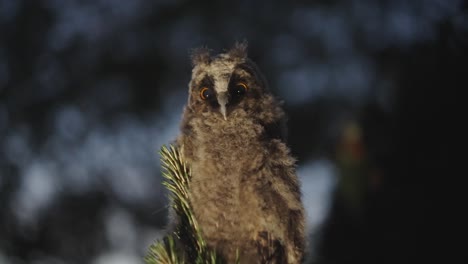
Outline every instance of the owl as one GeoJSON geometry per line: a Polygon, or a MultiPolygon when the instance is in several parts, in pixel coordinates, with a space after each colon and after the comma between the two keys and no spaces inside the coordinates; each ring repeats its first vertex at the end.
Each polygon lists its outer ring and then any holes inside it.
{"type": "Polygon", "coordinates": [[[254,62],[247,57],[247,43],[236,43],[232,48],[224,53],[213,55],[206,49],[197,49],[192,56],[193,69],[189,87],[188,101],[184,109],[180,132],[176,142],[191,171],[190,194],[190,204],[207,245],[218,253],[226,263],[234,263],[237,258],[243,263],[300,263],[303,259],[305,243],[304,214],[299,182],[295,172],[295,162],[285,141],[285,114],[280,103],[268,90],[266,81],[254,62]]]}

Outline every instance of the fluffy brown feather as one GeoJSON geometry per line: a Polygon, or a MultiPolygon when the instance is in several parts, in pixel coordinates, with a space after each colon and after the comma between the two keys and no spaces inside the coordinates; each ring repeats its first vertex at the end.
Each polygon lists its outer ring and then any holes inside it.
{"type": "Polygon", "coordinates": [[[279,102],[268,90],[261,74],[255,64],[246,57],[246,43],[235,45],[233,49],[213,57],[206,58],[207,53],[199,53],[196,57],[191,81],[189,85],[189,97],[187,106],[184,111],[181,127],[181,133],[177,141],[185,159],[191,168],[192,178],[190,194],[192,208],[208,245],[220,253],[229,264],[235,260],[237,251],[240,257],[240,263],[300,263],[303,258],[305,240],[304,229],[304,214],[299,183],[295,171],[295,161],[282,135],[281,125],[285,119],[285,114],[279,102]],[[225,118],[220,110],[220,98],[223,93],[228,95],[225,118]],[[203,99],[200,94],[204,88],[211,89],[210,99],[203,99]],[[240,87],[239,83],[243,83],[247,88],[240,87]]]}

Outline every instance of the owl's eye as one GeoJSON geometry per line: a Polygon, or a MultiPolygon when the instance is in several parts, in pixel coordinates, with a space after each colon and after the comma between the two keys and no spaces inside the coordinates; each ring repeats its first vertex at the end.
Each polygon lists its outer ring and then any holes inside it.
{"type": "Polygon", "coordinates": [[[240,96],[245,94],[249,88],[248,87],[246,83],[242,82],[238,82],[235,86],[234,91],[233,91],[235,95],[240,96]]]}
{"type": "Polygon", "coordinates": [[[204,100],[211,98],[213,94],[212,90],[211,90],[208,88],[207,87],[203,87],[200,91],[200,98],[204,100]]]}

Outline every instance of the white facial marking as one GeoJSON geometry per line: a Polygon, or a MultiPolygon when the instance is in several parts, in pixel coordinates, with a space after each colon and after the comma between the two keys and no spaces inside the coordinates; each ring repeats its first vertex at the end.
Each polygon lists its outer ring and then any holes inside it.
{"type": "Polygon", "coordinates": [[[225,56],[221,56],[220,58],[214,60],[205,70],[208,75],[213,77],[214,81],[215,91],[218,93],[227,92],[229,80],[232,73],[234,69],[239,62],[226,60],[225,56]]]}
{"type": "MultiPolygon", "coordinates": [[[[231,76],[236,66],[241,63],[245,62],[245,58],[232,58],[227,54],[221,54],[208,64],[199,64],[194,67],[192,71],[192,80],[189,85],[190,93],[191,91],[193,82],[198,83],[206,76],[213,78],[214,84],[214,89],[218,95],[222,93],[228,93],[228,87],[231,76]]],[[[227,96],[224,101],[220,102],[218,97],[218,101],[220,104],[220,110],[226,120],[226,112],[227,96]]],[[[190,97],[189,100],[190,103],[190,97]]]]}
{"type": "Polygon", "coordinates": [[[217,93],[217,100],[220,106],[220,111],[223,116],[225,120],[227,120],[226,111],[226,106],[228,102],[228,97],[227,92],[217,93]]]}

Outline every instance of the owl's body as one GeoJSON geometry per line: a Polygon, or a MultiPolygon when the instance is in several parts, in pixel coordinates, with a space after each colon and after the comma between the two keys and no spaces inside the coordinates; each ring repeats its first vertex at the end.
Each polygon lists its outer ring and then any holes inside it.
{"type": "Polygon", "coordinates": [[[212,57],[206,52],[200,52],[194,55],[194,67],[189,89],[189,100],[185,109],[181,128],[182,132],[177,142],[191,170],[192,180],[190,184],[190,202],[207,244],[218,252],[229,263],[233,263],[238,252],[241,263],[298,263],[302,260],[304,247],[304,215],[299,186],[295,171],[295,161],[291,156],[285,143],[281,129],[284,122],[284,113],[279,103],[267,90],[266,84],[256,66],[246,57],[244,45],[237,45],[227,53],[212,57]]]}

